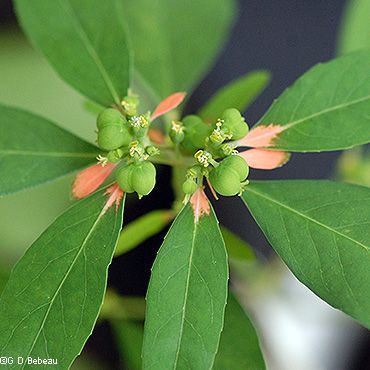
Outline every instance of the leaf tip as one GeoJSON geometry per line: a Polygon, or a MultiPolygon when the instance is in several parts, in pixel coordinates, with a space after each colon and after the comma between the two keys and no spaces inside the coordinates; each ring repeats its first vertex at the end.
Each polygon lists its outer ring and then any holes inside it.
{"type": "Polygon", "coordinates": [[[284,131],[288,127],[277,124],[272,123],[268,125],[261,125],[251,129],[245,137],[238,142],[238,146],[244,146],[257,148],[262,147],[268,147],[272,146],[274,142],[278,137],[279,134],[284,131]]]}
{"type": "Polygon", "coordinates": [[[109,187],[105,193],[105,195],[109,195],[108,199],[103,209],[102,214],[103,215],[106,213],[109,208],[115,204],[116,206],[116,211],[117,211],[121,201],[124,193],[117,183],[116,183],[109,187]]]}
{"type": "Polygon", "coordinates": [[[175,108],[182,103],[186,96],[186,92],[177,92],[169,96],[160,102],[154,111],[151,117],[151,121],[152,121],[161,116],[165,114],[175,108]]]}

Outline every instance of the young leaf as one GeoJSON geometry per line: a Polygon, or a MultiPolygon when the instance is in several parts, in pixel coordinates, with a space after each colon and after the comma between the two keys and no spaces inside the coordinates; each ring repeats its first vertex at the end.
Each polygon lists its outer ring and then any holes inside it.
{"type": "Polygon", "coordinates": [[[126,368],[130,370],[142,370],[142,363],[141,354],[143,339],[143,326],[141,322],[126,320],[112,320],[111,325],[115,334],[116,339],[121,358],[126,368]]]}
{"type": "Polygon", "coordinates": [[[244,192],[243,198],[257,222],[274,248],[297,277],[301,281],[328,303],[352,316],[366,326],[370,328],[370,297],[369,293],[370,275],[370,188],[326,181],[266,181],[250,183],[244,192]]]}
{"type": "Polygon", "coordinates": [[[343,54],[366,48],[370,48],[370,4],[369,0],[352,0],[348,2],[342,23],[338,45],[339,53],[343,54]]]}
{"type": "Polygon", "coordinates": [[[245,111],[250,104],[261,94],[270,80],[271,76],[268,71],[258,70],[249,73],[242,77],[232,82],[221,89],[214,95],[198,113],[202,118],[208,122],[214,122],[219,118],[220,118],[224,110],[228,108],[236,108],[241,111],[245,111]]]}
{"type": "Polygon", "coordinates": [[[256,331],[246,313],[240,305],[233,294],[229,292],[227,305],[225,312],[225,321],[224,328],[222,332],[218,352],[212,370],[240,369],[247,370],[263,370],[266,368],[260,346],[256,331]]]}
{"type": "Polygon", "coordinates": [[[158,94],[160,99],[176,91],[190,91],[202,76],[213,61],[230,28],[234,12],[234,0],[228,0],[183,0],[179,1],[167,0],[122,0],[121,5],[121,16],[127,24],[135,55],[135,68],[138,73],[158,94]]]}
{"type": "MultiPolygon", "coordinates": [[[[74,205],[62,215],[40,236],[16,265],[4,290],[0,302],[0,356],[13,357],[51,358],[57,359],[59,368],[67,369],[75,358],[81,351],[84,344],[91,333],[99,312],[105,293],[108,267],[110,263],[122,224],[123,204],[106,209],[107,197],[102,190],[74,205]]],[[[13,364],[13,369],[26,366],[13,364]]]]}
{"type": "Polygon", "coordinates": [[[161,231],[165,227],[170,223],[174,216],[172,210],[155,210],[133,221],[127,225],[125,225],[118,241],[117,248],[116,246],[115,256],[118,256],[128,252],[129,251],[139,245],[144,241],[161,231]]]}
{"type": "Polygon", "coordinates": [[[370,51],[362,51],[345,56],[324,64],[320,64],[314,67],[305,74],[290,88],[285,91],[274,103],[269,110],[261,119],[256,127],[247,136],[251,136],[256,128],[260,130],[266,127],[275,129],[276,135],[272,136],[270,142],[263,145],[276,149],[301,152],[345,149],[370,142],[370,86],[370,76],[369,72],[370,58],[370,51]]]}
{"type": "Polygon", "coordinates": [[[17,13],[24,30],[31,40],[42,52],[61,77],[69,84],[94,101],[105,106],[109,106],[113,103],[120,104],[121,99],[126,95],[129,84],[130,54],[121,15],[117,12],[117,0],[94,1],[88,0],[60,0],[56,1],[42,0],[15,0],[17,13]]]}
{"type": "Polygon", "coordinates": [[[229,230],[225,227],[221,226],[221,231],[226,247],[227,253],[230,259],[234,259],[239,261],[250,262],[255,261],[256,257],[254,253],[253,248],[238,236],[229,230]]]}
{"type": "Polygon", "coordinates": [[[225,248],[215,215],[212,209],[208,214],[203,214],[195,224],[193,208],[188,204],[183,209],[175,220],[160,249],[153,267],[147,295],[147,309],[145,327],[143,351],[143,369],[182,369],[191,367],[195,369],[210,369],[214,361],[222,328],[227,294],[228,269],[225,248]]]}
{"type": "Polygon", "coordinates": [[[60,128],[46,119],[21,110],[0,105],[0,173],[0,195],[8,194],[50,181],[74,171],[94,162],[98,149],[60,128]]]}

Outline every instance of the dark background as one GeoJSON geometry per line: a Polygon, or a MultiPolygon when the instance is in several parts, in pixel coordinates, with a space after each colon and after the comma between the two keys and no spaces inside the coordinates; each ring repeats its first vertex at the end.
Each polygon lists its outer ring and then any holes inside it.
{"type": "MultiPolygon", "coordinates": [[[[272,82],[264,93],[250,108],[246,114],[247,123],[255,123],[282,91],[314,64],[328,60],[335,56],[335,48],[339,25],[346,1],[338,0],[239,0],[239,16],[232,32],[231,37],[211,71],[194,93],[186,108],[187,113],[195,112],[217,89],[235,78],[255,69],[266,69],[272,72],[272,82]]],[[[120,258],[115,259],[110,271],[110,285],[116,287],[122,294],[144,295],[146,290],[152,263],[165,232],[120,258]]],[[[335,162],[340,153],[332,152],[317,154],[294,154],[290,162],[282,168],[273,172],[253,171],[249,177],[261,179],[318,179],[333,177],[335,162]]],[[[256,247],[257,252],[262,259],[267,259],[272,252],[265,239],[239,199],[224,199],[214,205],[221,222],[236,232],[256,247]]],[[[170,178],[169,170],[165,168],[161,175],[161,188],[142,200],[139,207],[132,203],[125,215],[126,221],[132,220],[150,209],[170,207],[172,199],[170,187],[166,188],[170,178]]],[[[109,330],[108,326],[100,325],[88,342],[88,348],[111,357],[112,369],[117,360],[117,353],[112,354],[109,330]]],[[[347,364],[343,370],[354,370],[370,369],[368,352],[369,342],[364,335],[364,342],[353,355],[352,368],[347,364]]],[[[16,22],[10,0],[0,0],[0,22],[16,22]]]]}

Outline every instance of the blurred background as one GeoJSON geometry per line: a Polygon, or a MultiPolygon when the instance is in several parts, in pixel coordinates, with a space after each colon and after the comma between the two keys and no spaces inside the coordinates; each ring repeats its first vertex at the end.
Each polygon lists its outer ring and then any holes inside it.
{"type": "MultiPolygon", "coordinates": [[[[262,337],[262,343],[269,370],[370,370],[370,334],[349,318],[328,306],[295,279],[275,256],[263,235],[239,200],[225,198],[215,206],[221,222],[253,246],[258,257],[258,266],[235,266],[233,282],[241,300],[248,308],[262,337]]],[[[239,0],[238,17],[230,38],[215,65],[196,90],[186,107],[186,113],[194,113],[220,87],[254,69],[266,69],[272,72],[272,81],[263,94],[246,112],[247,123],[255,123],[282,91],[314,64],[328,60],[335,56],[342,17],[348,4],[347,0],[239,0]]],[[[42,56],[32,49],[17,25],[10,0],[0,0],[0,103],[24,108],[49,118],[78,135],[93,142],[95,117],[84,108],[84,98],[60,80],[42,56]]],[[[74,176],[68,176],[51,184],[0,199],[0,268],[5,275],[36,237],[71,203],[70,186],[74,176]]],[[[336,152],[316,154],[294,154],[290,162],[282,168],[271,172],[253,171],[250,177],[261,179],[313,179],[336,178],[370,184],[370,159],[365,160],[361,151],[351,152],[342,157],[336,152]]],[[[127,254],[115,259],[110,270],[109,285],[123,295],[144,297],[150,274],[150,268],[166,231],[163,231],[127,254]]],[[[96,328],[75,368],[84,369],[122,369],[110,325],[101,322],[96,328]]],[[[138,208],[136,199],[130,199],[125,216],[125,224],[152,209],[171,207],[170,170],[163,167],[160,172],[160,184],[150,196],[143,199],[138,208]]]]}

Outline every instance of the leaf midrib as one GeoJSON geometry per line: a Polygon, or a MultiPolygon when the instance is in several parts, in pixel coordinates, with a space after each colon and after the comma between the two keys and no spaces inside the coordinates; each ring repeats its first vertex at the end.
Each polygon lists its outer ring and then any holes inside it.
{"type": "Polygon", "coordinates": [[[173,369],[175,370],[177,367],[178,362],[179,358],[179,353],[180,353],[184,327],[186,313],[187,301],[186,296],[187,298],[190,283],[190,279],[192,267],[192,262],[195,246],[195,240],[197,231],[197,227],[198,223],[194,223],[194,226],[192,239],[191,246],[191,250],[189,258],[189,266],[186,281],[184,297],[184,302],[182,310],[181,320],[181,324],[179,336],[179,340],[176,351],[174,365],[173,369]]]}
{"type": "Polygon", "coordinates": [[[85,153],[71,152],[50,152],[38,151],[16,150],[1,150],[0,148],[0,155],[8,155],[29,156],[37,156],[54,157],[58,157],[65,158],[63,157],[82,158],[95,158],[97,154],[95,153],[83,152],[85,153]]]}
{"type": "MultiPolygon", "coordinates": [[[[39,329],[30,348],[30,349],[25,357],[26,359],[30,355],[43,329],[54,302],[69,275],[78,259],[85,247],[87,242],[91,236],[93,232],[97,226],[104,213],[104,208],[98,215],[97,219],[95,221],[83,241],[80,248],[67,271],[65,275],[61,281],[52,297],[51,302],[50,300],[49,306],[42,321],[39,329]]],[[[24,369],[25,363],[23,363],[21,369],[24,369]]]]}
{"type": "MultiPolygon", "coordinates": [[[[339,236],[344,238],[363,248],[368,252],[370,251],[369,247],[354,239],[334,229],[303,213],[280,202],[275,199],[269,197],[264,194],[252,189],[248,188],[246,190],[274,203],[303,218],[321,227],[330,231],[335,234],[339,235],[339,236]]],[[[248,205],[247,201],[243,198],[244,202],[248,205]]]]}
{"type": "MultiPolygon", "coordinates": [[[[339,104],[323,110],[312,114],[297,120],[290,122],[289,122],[284,125],[284,129],[287,129],[293,127],[298,124],[303,123],[309,120],[331,112],[345,108],[361,103],[365,101],[370,100],[370,95],[354,100],[350,101],[346,103],[339,104]]],[[[260,123],[261,125],[265,125],[267,123],[263,123],[263,118],[260,123]]],[[[272,122],[275,124],[279,124],[279,122],[272,122]]]]}
{"type": "Polygon", "coordinates": [[[103,63],[87,35],[74,10],[69,1],[70,0],[58,0],[61,7],[64,8],[66,12],[70,14],[72,22],[78,34],[79,35],[86,50],[91,57],[95,63],[98,69],[101,74],[102,78],[108,89],[113,99],[116,104],[120,105],[120,101],[119,94],[115,89],[113,81],[111,81],[103,63]]]}

